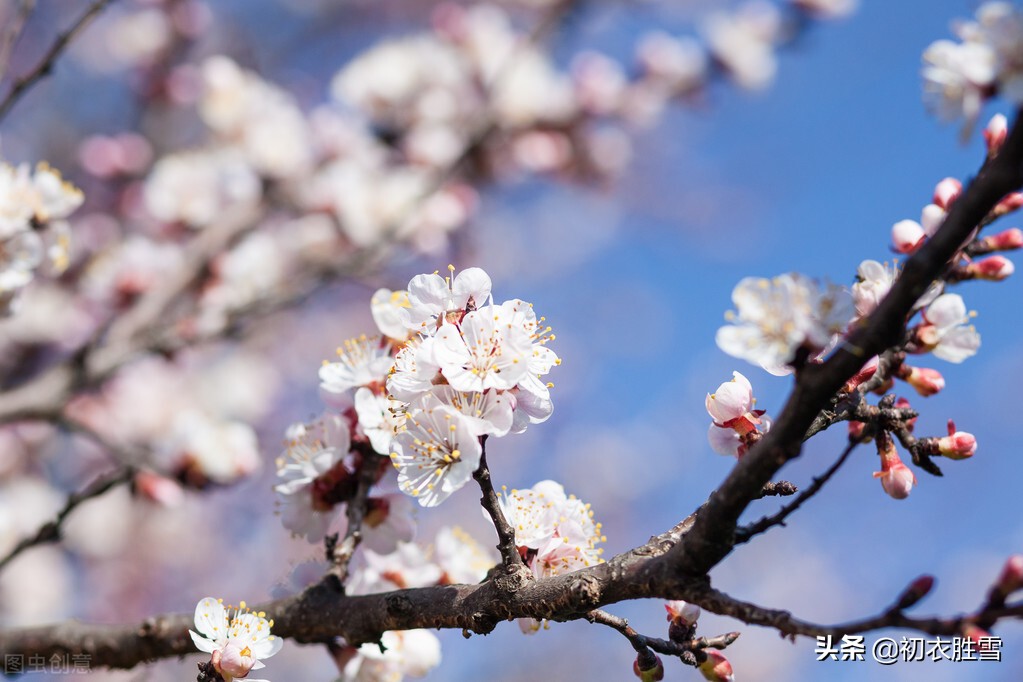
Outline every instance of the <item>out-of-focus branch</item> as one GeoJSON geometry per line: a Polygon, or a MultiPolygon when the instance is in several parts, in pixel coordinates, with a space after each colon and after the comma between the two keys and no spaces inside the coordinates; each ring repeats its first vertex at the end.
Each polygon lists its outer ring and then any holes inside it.
{"type": "Polygon", "coordinates": [[[6,73],[12,49],[22,35],[25,25],[35,6],[35,0],[20,0],[16,16],[9,23],[0,43],[0,80],[6,73]]]}
{"type": "Polygon", "coordinates": [[[37,545],[60,541],[62,534],[62,525],[73,510],[86,501],[102,495],[111,489],[122,484],[128,483],[133,479],[136,472],[135,468],[129,465],[125,465],[99,477],[79,492],[70,495],[65,504],[54,519],[41,526],[35,534],[22,540],[0,560],[0,572],[4,569],[10,562],[24,551],[37,545]]]}
{"type": "Polygon", "coordinates": [[[152,336],[153,330],[168,313],[169,308],[200,278],[212,259],[254,224],[262,207],[244,207],[228,213],[216,224],[206,229],[187,245],[182,267],[161,286],[141,297],[132,308],[112,322],[109,328],[96,334],[92,341],[70,357],[50,367],[26,382],[0,394],[0,423],[29,418],[56,420],[67,401],[76,391],[95,386],[110,376],[123,364],[158,343],[152,336]]]}
{"type": "Polygon", "coordinates": [[[58,59],[71,42],[112,0],[97,0],[64,32],[60,33],[36,66],[27,73],[15,80],[8,92],[0,103],[0,121],[23,95],[35,84],[43,78],[51,73],[58,59]]]}

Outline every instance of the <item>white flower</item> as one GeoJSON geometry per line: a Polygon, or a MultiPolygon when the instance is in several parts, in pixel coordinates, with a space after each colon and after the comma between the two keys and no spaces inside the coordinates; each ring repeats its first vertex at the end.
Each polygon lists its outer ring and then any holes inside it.
{"type": "Polygon", "coordinates": [[[324,364],[320,369],[319,374],[322,389],[330,393],[343,394],[355,387],[379,385],[384,383],[394,361],[391,346],[378,336],[370,337],[363,335],[357,338],[346,340],[343,345],[337,349],[338,361],[324,364]]]}
{"type": "Polygon", "coordinates": [[[785,366],[793,360],[797,350],[803,346],[815,353],[826,348],[834,336],[844,330],[853,315],[852,300],[848,292],[833,286],[824,287],[798,273],[790,273],[771,279],[745,278],[734,289],[732,299],[738,314],[728,314],[732,324],[720,328],[716,337],[717,345],[726,353],[759,365],[773,374],[786,374],[789,370],[785,366]]]}
{"type": "Polygon", "coordinates": [[[555,338],[550,326],[541,326],[544,318],[537,319],[532,305],[518,299],[513,299],[495,307],[495,317],[501,325],[508,327],[516,326],[524,330],[529,340],[530,349],[527,361],[527,370],[514,389],[516,400],[514,416],[515,420],[512,430],[517,433],[523,431],[527,425],[541,423],[550,417],[553,411],[553,403],[550,398],[549,385],[543,381],[542,377],[548,374],[552,368],[561,362],[556,353],[546,346],[547,342],[555,338]]]}
{"type": "Polygon", "coordinates": [[[423,677],[441,662],[441,652],[440,643],[436,636],[426,630],[414,630],[385,632],[380,639],[382,647],[375,644],[363,644],[345,665],[339,682],[400,682],[404,676],[423,677]]]}
{"type": "Polygon", "coordinates": [[[181,153],[165,156],[156,163],[144,185],[143,196],[146,207],[156,219],[166,222],[182,222],[196,228],[206,227],[230,208],[255,204],[261,193],[260,179],[236,149],[226,148],[219,150],[206,150],[181,153]]]}
{"type": "Polygon", "coordinates": [[[396,341],[406,341],[409,336],[409,330],[405,327],[400,311],[410,307],[408,291],[392,291],[382,287],[374,293],[371,299],[371,311],[374,321],[383,335],[396,341]]]}
{"type": "Polygon", "coordinates": [[[751,411],[755,403],[752,386],[747,378],[736,370],[733,374],[733,379],[720,385],[715,392],[707,395],[705,401],[705,406],[712,419],[719,424],[723,424],[739,418],[751,411]]]}
{"type": "Polygon", "coordinates": [[[372,447],[379,454],[387,456],[391,451],[391,445],[395,432],[404,425],[405,417],[405,404],[374,392],[367,387],[361,387],[355,392],[354,405],[362,433],[369,439],[372,447]]]}
{"type": "Polygon", "coordinates": [[[436,562],[443,572],[441,584],[475,584],[481,582],[492,567],[500,560],[494,547],[481,545],[459,527],[443,527],[437,534],[434,544],[436,562]]]}
{"type": "Polygon", "coordinates": [[[917,331],[917,337],[920,343],[937,357],[953,363],[959,363],[975,354],[980,345],[980,336],[972,325],[968,324],[970,318],[963,300],[958,294],[943,294],[935,299],[923,313],[924,323],[917,331]]]}
{"type": "Polygon", "coordinates": [[[852,295],[857,314],[862,317],[869,315],[887,294],[895,280],[898,271],[894,267],[871,260],[864,260],[857,269],[857,281],[852,288],[852,295]]]}
{"type": "MultiPolygon", "coordinates": [[[[593,522],[590,507],[573,496],[566,496],[563,487],[554,481],[546,480],[538,483],[528,490],[513,490],[498,500],[505,516],[515,533],[515,541],[529,568],[538,579],[586,568],[601,562],[602,550],[595,546],[606,539],[601,534],[601,524],[593,522]]],[[[541,623],[531,618],[519,619],[522,632],[529,634],[539,629],[541,623]]]]}
{"type": "Polygon", "coordinates": [[[504,325],[498,315],[488,308],[467,313],[458,324],[444,322],[436,333],[434,351],[434,357],[448,383],[457,390],[482,392],[488,389],[511,390],[528,374],[528,360],[532,351],[530,339],[524,329],[515,325],[504,325]]]}
{"type": "Polygon", "coordinates": [[[333,473],[334,477],[350,475],[347,469],[340,469],[350,446],[347,426],[340,417],[326,417],[311,427],[303,424],[293,425],[289,430],[290,442],[284,454],[278,460],[277,475],[279,482],[274,488],[281,506],[282,524],[295,535],[304,536],[311,542],[317,542],[323,539],[334,516],[335,504],[329,499],[319,481],[326,481],[327,475],[333,473]]]}
{"type": "Polygon", "coordinates": [[[410,281],[408,286],[409,308],[402,313],[407,327],[415,332],[426,328],[448,312],[481,308],[490,300],[492,283],[486,272],[479,268],[469,268],[454,275],[454,266],[449,266],[450,276],[442,278],[438,273],[417,275],[410,281]]]}
{"type": "Polygon", "coordinates": [[[366,565],[355,571],[347,590],[347,594],[360,595],[384,592],[400,589],[417,588],[437,585],[441,577],[441,569],[432,562],[416,543],[398,541],[395,551],[383,555],[367,548],[362,554],[366,565]]]}
{"type": "Polygon", "coordinates": [[[398,491],[368,498],[367,511],[363,520],[362,530],[363,538],[362,543],[364,547],[380,554],[387,554],[395,551],[400,543],[412,542],[416,529],[412,500],[398,491]]]}
{"type": "Polygon", "coordinates": [[[985,89],[991,85],[995,76],[995,53],[988,45],[980,43],[965,43],[961,44],[946,40],[933,42],[923,53],[924,100],[929,109],[942,120],[950,122],[964,117],[969,127],[976,120],[985,96],[985,89]]]}
{"type": "Polygon", "coordinates": [[[222,604],[222,600],[206,597],[196,605],[194,620],[196,631],[189,630],[193,642],[200,651],[211,654],[211,661],[218,672],[229,682],[237,678],[246,678],[251,670],[266,667],[261,661],[278,653],[283,645],[283,641],[269,633],[274,621],[267,621],[263,612],[253,613],[248,611],[244,601],[240,603],[240,608],[231,616],[222,604]]]}
{"type": "Polygon", "coordinates": [[[469,420],[454,408],[440,403],[436,398],[428,395],[423,404],[410,407],[404,429],[395,436],[393,443],[392,462],[398,470],[398,483],[403,492],[418,498],[421,505],[428,507],[439,505],[452,493],[467,483],[479,465],[482,452],[480,442],[469,420]]]}
{"type": "Polygon", "coordinates": [[[188,472],[219,484],[227,484],[254,473],[262,467],[262,460],[255,432],[250,425],[239,421],[215,418],[196,410],[188,410],[175,416],[168,442],[167,453],[178,458],[188,472]]]}
{"type": "Polygon", "coordinates": [[[546,542],[554,533],[556,528],[561,506],[566,502],[567,498],[561,485],[551,480],[544,480],[528,489],[514,489],[499,498],[499,504],[504,516],[515,532],[516,545],[536,549],[546,542]]]}
{"type": "Polygon", "coordinates": [[[430,389],[440,368],[434,359],[433,348],[436,340],[429,336],[422,338],[412,338],[399,350],[394,359],[394,365],[386,384],[389,394],[400,401],[410,402],[430,389]]]}
{"type": "Polygon", "coordinates": [[[708,45],[715,58],[722,64],[738,85],[749,89],[761,89],[772,83],[777,67],[773,44],[778,40],[781,24],[781,16],[776,6],[762,0],[751,0],[741,5],[733,14],[719,13],[711,15],[703,29],[708,45]]]}
{"type": "Polygon", "coordinates": [[[515,400],[510,393],[489,390],[484,393],[458,391],[450,386],[441,385],[433,387],[430,393],[431,399],[436,399],[437,404],[447,405],[456,409],[468,420],[470,429],[478,435],[491,435],[499,437],[506,435],[512,426],[515,400]]]}
{"type": "Polygon", "coordinates": [[[32,181],[35,192],[34,212],[36,220],[43,222],[65,218],[80,206],[84,200],[82,192],[72,184],[63,180],[59,171],[42,162],[37,165],[32,181]]]}

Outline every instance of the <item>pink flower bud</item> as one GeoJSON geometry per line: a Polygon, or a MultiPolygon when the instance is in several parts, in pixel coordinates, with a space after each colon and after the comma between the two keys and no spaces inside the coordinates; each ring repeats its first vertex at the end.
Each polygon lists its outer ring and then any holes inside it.
{"type": "Polygon", "coordinates": [[[1014,250],[1023,247],[1023,231],[1018,228],[1010,228],[1002,232],[986,237],[981,240],[981,245],[986,251],[1014,250]]]}
{"type": "Polygon", "coordinates": [[[922,211],[920,223],[925,234],[929,237],[934,235],[940,227],[944,221],[947,214],[945,209],[933,203],[926,205],[922,211]]]}
{"type": "Polygon", "coordinates": [[[664,668],[661,659],[647,649],[637,655],[637,657],[633,664],[633,671],[636,677],[645,682],[658,682],[664,678],[664,668]]]}
{"type": "Polygon", "coordinates": [[[864,438],[864,432],[866,428],[866,423],[859,421],[851,420],[848,424],[848,435],[850,442],[861,442],[864,438]]]}
{"type": "Polygon", "coordinates": [[[916,390],[918,394],[924,397],[929,397],[941,391],[945,386],[945,382],[943,377],[939,371],[929,368],[920,368],[904,365],[900,371],[899,376],[912,386],[916,390]]]}
{"type": "Polygon", "coordinates": [[[1012,555],[1006,562],[999,578],[995,586],[1002,595],[1008,595],[1023,588],[1023,555],[1012,555]]]}
{"type": "Polygon", "coordinates": [[[925,239],[925,233],[920,224],[912,220],[903,220],[894,224],[892,228],[892,237],[893,247],[896,252],[906,254],[912,253],[920,247],[925,239]]]}
{"type": "Polygon", "coordinates": [[[983,134],[987,147],[989,156],[994,156],[999,151],[1007,136],[1008,130],[1007,118],[1002,114],[996,114],[991,119],[983,132],[983,134]]]}
{"type": "Polygon", "coordinates": [[[1004,197],[996,206],[992,211],[994,217],[1005,215],[1018,209],[1023,206],[1023,193],[1017,192],[1012,192],[1004,197]]]}
{"type": "Polygon", "coordinates": [[[958,180],[954,178],[948,177],[939,182],[935,188],[933,199],[933,203],[946,211],[950,208],[951,204],[958,198],[962,190],[962,183],[958,180]]]}
{"type": "Polygon", "coordinates": [[[956,431],[954,421],[950,419],[948,422],[948,429],[949,435],[938,439],[938,446],[940,454],[951,459],[958,460],[964,459],[974,456],[976,449],[976,439],[971,433],[956,431]]]}
{"type": "Polygon", "coordinates": [[[228,640],[224,647],[213,652],[211,656],[211,660],[217,672],[229,679],[238,678],[245,678],[257,662],[248,646],[242,648],[233,640],[228,640]]]}
{"type": "Polygon", "coordinates": [[[140,495],[150,500],[166,507],[173,507],[178,505],[184,496],[181,485],[176,481],[149,471],[142,470],[137,473],[134,480],[134,491],[140,495]]]}
{"type": "Polygon", "coordinates": [[[896,608],[901,610],[909,608],[917,603],[927,595],[932,590],[935,580],[933,576],[927,575],[919,577],[912,582],[900,596],[896,608]]]}
{"type": "Polygon", "coordinates": [[[1014,273],[1014,265],[1012,261],[1005,257],[1000,255],[996,255],[988,258],[970,263],[966,268],[966,272],[976,279],[991,281],[1000,281],[1005,279],[1014,273]]]}
{"type": "Polygon", "coordinates": [[[915,476],[909,468],[905,466],[899,457],[891,437],[886,435],[887,437],[879,441],[879,452],[882,462],[882,472],[874,472],[873,476],[880,479],[884,491],[891,497],[895,499],[904,499],[909,496],[912,488],[916,482],[915,476]]]}
{"type": "Polygon", "coordinates": [[[707,657],[706,660],[700,664],[699,669],[704,678],[711,682],[734,682],[735,679],[731,664],[720,651],[713,649],[704,649],[707,657]]]}
{"type": "Polygon", "coordinates": [[[864,364],[862,368],[852,377],[847,381],[843,388],[844,393],[850,393],[858,386],[871,378],[876,372],[878,366],[879,360],[878,356],[874,356],[864,364]]]}
{"type": "Polygon", "coordinates": [[[981,628],[974,624],[970,623],[963,626],[963,636],[968,639],[972,640],[978,646],[977,651],[986,651],[991,648],[990,641],[991,636],[989,632],[981,628]]]}

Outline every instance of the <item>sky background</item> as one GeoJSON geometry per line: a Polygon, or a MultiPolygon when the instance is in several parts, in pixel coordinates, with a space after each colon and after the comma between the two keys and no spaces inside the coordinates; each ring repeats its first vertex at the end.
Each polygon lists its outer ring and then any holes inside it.
{"type": "MultiPolygon", "coordinates": [[[[699,108],[672,108],[657,127],[637,135],[633,160],[619,183],[607,189],[587,189],[537,180],[489,190],[456,255],[399,264],[387,277],[399,289],[413,273],[443,268],[450,259],[461,269],[477,264],[494,276],[494,296],[532,301],[558,333],[554,345],[564,364],[552,374],[556,414],[522,436],[491,443],[489,460],[497,483],[522,488],[553,477],[590,504],[604,526],[609,556],[641,544],[690,513],[727,474],[734,461],[714,454],[706,441],[705,395],[740,370],[753,382],[759,406],[774,415],[783,403],[791,383],[725,355],[713,343],[734,286],[742,278],[795,271],[849,285],[863,259],[890,260],[889,229],[898,219],[917,219],[936,182],[949,175],[965,180],[983,163],[983,140],[977,135],[961,145],[956,127],[939,123],[923,109],[919,55],[932,40],[949,37],[949,22],[972,13],[976,3],[953,1],[864,3],[849,20],[816,26],[781,54],[776,82],[761,94],[716,84],[699,108]]],[[[943,435],[947,418],[979,438],[978,453],[970,461],[942,463],[945,478],[937,479],[918,471],[919,485],[906,501],[886,496],[871,473],[878,469],[876,453],[860,448],[824,491],[783,527],[739,548],[711,573],[714,585],[736,597],[828,624],[882,612],[911,580],[924,573],[938,580],[932,595],[913,614],[952,614],[977,608],[1006,557],[1023,550],[1023,517],[1017,500],[1023,469],[1016,432],[1020,380],[1021,282],[979,283],[956,288],[977,315],[982,351],[959,367],[928,358],[919,364],[940,369],[948,385],[944,393],[923,401],[897,386],[921,412],[917,435],[943,435]]],[[[564,623],[526,639],[514,624],[503,624],[487,638],[442,632],[444,662],[428,679],[629,679],[632,650],[621,636],[584,622],[564,623]]],[[[350,56],[382,35],[400,35],[414,23],[407,12],[391,12],[387,21],[356,3],[328,40],[320,34],[289,62],[284,52],[304,35],[303,16],[284,3],[219,2],[213,7],[217,19],[266,76],[312,101],[323,95],[322,81],[350,56]]],[[[794,645],[774,632],[706,614],[700,620],[700,634],[711,635],[739,629],[742,638],[726,651],[739,680],[1017,680],[1023,676],[1023,627],[1007,623],[997,629],[1005,641],[1002,663],[816,663],[811,640],[800,639],[794,645]]],[[[261,584],[266,594],[239,594],[253,602],[266,595],[291,567],[319,550],[290,540],[273,521],[236,530],[237,551],[221,553],[201,584],[170,585],[160,608],[182,612],[207,593],[235,599],[235,587],[261,584]]],[[[713,3],[593,3],[572,19],[552,41],[555,58],[565,64],[582,47],[626,59],[639,34],[655,28],[689,33],[693,11],[713,3]]],[[[92,78],[70,68],[33,92],[2,131],[8,158],[39,158],[38,144],[18,134],[62,106],[77,106],[95,133],[126,125],[126,114],[84,94],[92,78]]],[[[262,433],[272,445],[285,424],[316,411],[315,368],[342,339],[372,329],[367,309],[345,307],[336,322],[338,336],[307,339],[282,363],[308,368],[262,433]]],[[[808,442],[803,455],[780,476],[803,487],[839,455],[846,432],[840,427],[808,442]]],[[[434,528],[457,521],[482,538],[489,532],[470,489],[419,515],[427,539],[434,528]]],[[[331,665],[321,650],[291,646],[270,663],[271,679],[326,679],[331,665]]],[[[645,634],[664,636],[663,608],[657,600],[608,606],[645,634]]],[[[197,515],[206,503],[221,509],[263,495],[269,505],[268,477],[193,502],[197,515]]],[[[359,286],[338,286],[313,304],[322,307],[367,300],[367,291],[359,286]]],[[[747,521],[775,511],[779,500],[763,500],[751,506],[747,521]]],[[[700,679],[697,673],[668,661],[666,679],[700,679]]],[[[997,100],[983,115],[1011,112],[997,100]]],[[[115,679],[142,679],[138,670],[115,679]]]]}

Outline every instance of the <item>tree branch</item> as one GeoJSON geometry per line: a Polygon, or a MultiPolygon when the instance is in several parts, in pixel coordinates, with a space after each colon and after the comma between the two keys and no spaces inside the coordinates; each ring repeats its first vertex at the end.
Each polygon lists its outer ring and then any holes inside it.
{"type": "Polygon", "coordinates": [[[16,80],[0,104],[0,121],[4,118],[8,112],[15,104],[33,85],[52,72],[57,60],[77,34],[81,32],[112,0],[96,0],[72,25],[67,31],[60,33],[42,58],[33,69],[16,80]]]}
{"type": "Polygon", "coordinates": [[[784,525],[785,519],[821,490],[824,486],[845,462],[859,443],[853,442],[848,444],[837,460],[820,476],[814,478],[810,486],[804,490],[793,500],[784,506],[774,515],[762,517],[759,521],[742,528],[736,530],[735,544],[743,544],[759,534],[765,532],[772,527],[778,525],[784,525]]]}
{"type": "Polygon", "coordinates": [[[62,533],[62,525],[70,513],[81,504],[88,500],[102,495],[116,486],[131,482],[137,470],[128,464],[99,477],[79,492],[72,494],[54,519],[41,526],[35,534],[22,540],[6,555],[0,561],[0,572],[4,569],[11,561],[24,551],[36,545],[59,541],[62,533]]]}
{"type": "Polygon", "coordinates": [[[985,219],[1002,197],[1023,186],[1023,129],[1018,118],[998,155],[986,161],[978,174],[952,206],[941,228],[907,261],[901,274],[875,311],[864,320],[822,365],[806,365],[797,375],[793,391],[769,432],[743,457],[708,501],[706,511],[698,516],[691,531],[671,553],[676,569],[688,570],[692,576],[703,575],[730,553],[734,545],[734,533],[739,517],[762,487],[786,463],[801,454],[803,438],[821,410],[867,359],[897,344],[908,315],[931,283],[945,272],[950,261],[966,243],[974,229],[985,219]]]}

